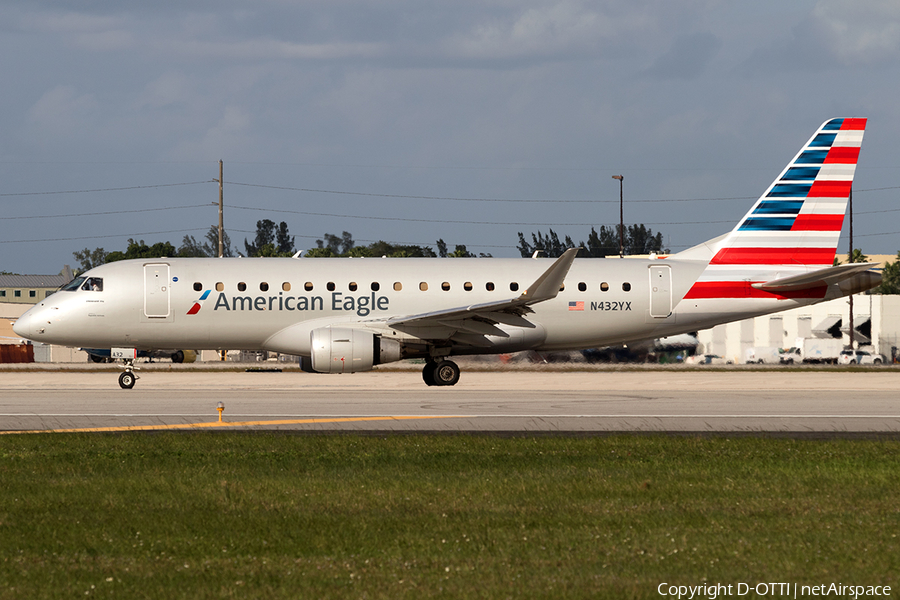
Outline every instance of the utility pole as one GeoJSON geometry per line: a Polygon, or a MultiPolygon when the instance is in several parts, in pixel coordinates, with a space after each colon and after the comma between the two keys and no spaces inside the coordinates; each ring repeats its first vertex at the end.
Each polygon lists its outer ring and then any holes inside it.
{"type": "MultiPolygon", "coordinates": [[[[224,182],[223,175],[223,162],[220,158],[219,165],[219,179],[218,177],[219,189],[218,218],[218,258],[224,258],[224,246],[223,239],[224,235],[223,214],[223,186],[224,182]]],[[[218,352],[220,361],[225,361],[227,357],[227,350],[219,350],[218,352]]],[[[224,406],[220,401],[219,417],[221,421],[221,413],[224,406]]]]}
{"type": "Polygon", "coordinates": [[[613,175],[612,178],[618,180],[620,184],[620,225],[619,229],[620,253],[620,258],[624,258],[624,229],[623,206],[623,175],[613,175]]]}
{"type": "Polygon", "coordinates": [[[218,222],[218,257],[222,258],[224,255],[224,250],[223,237],[224,233],[223,218],[223,161],[219,160],[219,176],[218,180],[219,186],[219,199],[218,222]]]}

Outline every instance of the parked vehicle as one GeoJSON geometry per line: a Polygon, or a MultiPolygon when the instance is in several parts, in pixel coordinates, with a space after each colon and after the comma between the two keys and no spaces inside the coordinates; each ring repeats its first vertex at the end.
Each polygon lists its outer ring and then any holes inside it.
{"type": "Polygon", "coordinates": [[[783,351],[780,356],[780,362],[783,364],[787,364],[791,365],[795,363],[799,363],[803,361],[802,351],[797,347],[792,347],[783,351]]]}
{"type": "Polygon", "coordinates": [[[797,338],[796,345],[800,353],[802,361],[806,363],[824,363],[837,364],[840,355],[844,348],[842,339],[838,338],[797,338]]]}
{"type": "Polygon", "coordinates": [[[849,349],[841,352],[838,360],[839,364],[845,365],[854,364],[866,364],[881,365],[886,363],[886,359],[883,355],[862,350],[853,350],[849,349]]]}
{"type": "Polygon", "coordinates": [[[713,354],[699,354],[690,356],[685,360],[685,364],[730,364],[732,362],[720,356],[713,354]]]}
{"type": "Polygon", "coordinates": [[[745,363],[750,364],[778,364],[782,362],[781,359],[782,349],[774,347],[751,347],[746,350],[745,355],[745,363]]]}

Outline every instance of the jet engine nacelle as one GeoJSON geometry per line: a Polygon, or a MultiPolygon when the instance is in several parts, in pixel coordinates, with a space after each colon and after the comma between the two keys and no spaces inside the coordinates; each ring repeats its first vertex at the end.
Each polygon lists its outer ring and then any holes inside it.
{"type": "Polygon", "coordinates": [[[401,360],[401,346],[397,341],[382,338],[367,331],[347,328],[320,328],[311,331],[311,361],[313,370],[324,373],[350,373],[371,370],[374,365],[401,360]]]}

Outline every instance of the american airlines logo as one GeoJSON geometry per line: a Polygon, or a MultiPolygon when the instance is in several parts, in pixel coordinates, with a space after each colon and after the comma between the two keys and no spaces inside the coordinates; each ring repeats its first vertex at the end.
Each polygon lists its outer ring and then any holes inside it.
{"type": "Polygon", "coordinates": [[[189,315],[193,315],[198,313],[202,306],[203,301],[207,299],[211,291],[212,290],[206,290],[198,300],[194,302],[193,306],[191,307],[187,313],[189,315]]]}

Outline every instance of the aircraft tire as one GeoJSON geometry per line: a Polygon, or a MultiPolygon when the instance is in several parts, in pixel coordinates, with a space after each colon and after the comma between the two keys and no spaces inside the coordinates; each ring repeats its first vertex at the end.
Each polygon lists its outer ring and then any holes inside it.
{"type": "Polygon", "coordinates": [[[460,370],[457,364],[452,361],[444,360],[437,364],[433,371],[433,377],[436,385],[443,386],[450,386],[454,385],[458,382],[460,375],[460,370]]]}
{"type": "Polygon", "coordinates": [[[422,373],[423,379],[427,386],[433,386],[437,385],[435,378],[435,369],[438,364],[429,360],[424,367],[422,373]]]}
{"type": "Polygon", "coordinates": [[[136,382],[136,378],[133,372],[123,372],[119,377],[119,384],[121,388],[126,389],[132,389],[136,382]]]}

